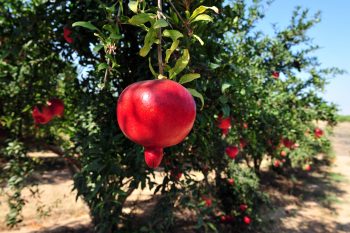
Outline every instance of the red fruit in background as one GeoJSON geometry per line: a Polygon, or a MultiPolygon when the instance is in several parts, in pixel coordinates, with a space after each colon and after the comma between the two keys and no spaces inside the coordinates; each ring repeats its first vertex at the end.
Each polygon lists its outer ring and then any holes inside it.
{"type": "Polygon", "coordinates": [[[70,36],[72,32],[72,30],[66,27],[63,29],[63,33],[64,39],[67,41],[65,42],[72,43],[73,43],[74,40],[70,36]]]}
{"type": "Polygon", "coordinates": [[[202,197],[202,200],[206,203],[204,204],[208,207],[211,207],[212,206],[212,202],[211,198],[206,197],[202,197]]]}
{"type": "Polygon", "coordinates": [[[297,143],[295,143],[292,145],[292,149],[294,149],[299,148],[299,144],[297,143]]]}
{"type": "Polygon", "coordinates": [[[280,78],[279,77],[279,72],[275,71],[273,73],[272,71],[272,76],[276,79],[280,78]]]}
{"type": "Polygon", "coordinates": [[[322,129],[318,128],[317,127],[314,131],[314,134],[316,138],[318,138],[322,137],[324,133],[322,129]]]}
{"type": "Polygon", "coordinates": [[[221,130],[223,135],[226,136],[228,134],[229,130],[231,127],[231,121],[230,117],[222,118],[222,116],[223,115],[219,114],[218,119],[218,126],[221,130]]]}
{"type": "Polygon", "coordinates": [[[247,141],[246,143],[245,139],[241,138],[239,141],[240,147],[242,149],[247,145],[247,141]]]}
{"type": "Polygon", "coordinates": [[[228,156],[233,159],[236,157],[239,152],[239,148],[236,146],[229,146],[227,147],[226,147],[225,151],[228,156]]]}
{"type": "Polygon", "coordinates": [[[281,162],[279,160],[275,160],[274,163],[274,167],[279,167],[281,162]]]}
{"type": "Polygon", "coordinates": [[[48,106],[52,114],[52,115],[62,117],[64,112],[64,104],[62,100],[58,99],[49,99],[51,100],[47,101],[48,106]]]}
{"type": "Polygon", "coordinates": [[[220,221],[223,223],[230,223],[234,221],[234,217],[230,215],[223,215],[220,217],[220,221]]]}
{"type": "Polygon", "coordinates": [[[311,166],[312,165],[308,164],[304,166],[304,170],[306,171],[310,171],[311,170],[311,166]]]}
{"type": "Polygon", "coordinates": [[[35,124],[45,124],[49,122],[53,117],[53,116],[49,108],[50,107],[44,106],[40,106],[42,107],[35,106],[32,111],[32,116],[34,120],[35,124]]]}
{"type": "Polygon", "coordinates": [[[246,215],[243,219],[244,223],[246,223],[248,226],[251,222],[251,219],[247,216],[246,215]]]}
{"type": "Polygon", "coordinates": [[[222,133],[222,135],[226,136],[229,132],[229,129],[221,129],[222,133]]]}
{"type": "Polygon", "coordinates": [[[147,164],[153,168],[158,166],[163,156],[163,148],[175,145],[184,140],[193,127],[196,115],[196,107],[194,99],[187,89],[178,83],[170,80],[149,80],[134,83],[126,88],[119,97],[116,109],[117,118],[119,126],[125,136],[136,143],[145,147],[145,159],[147,164]]]}
{"type": "Polygon", "coordinates": [[[182,176],[182,172],[180,172],[176,169],[173,169],[172,171],[171,169],[170,176],[174,178],[174,180],[178,181],[182,176]]]}
{"type": "Polygon", "coordinates": [[[242,212],[243,212],[249,207],[245,204],[241,204],[240,207],[239,207],[242,212]]]}
{"type": "Polygon", "coordinates": [[[246,129],[248,128],[248,124],[247,123],[243,123],[243,128],[246,129]]]}
{"type": "Polygon", "coordinates": [[[283,157],[287,156],[287,152],[283,150],[280,152],[281,157],[282,156],[283,157]]]}
{"type": "Polygon", "coordinates": [[[291,148],[294,144],[295,143],[287,138],[283,138],[282,141],[283,145],[288,148],[291,149],[291,148]]]}
{"type": "Polygon", "coordinates": [[[227,180],[230,185],[233,185],[234,183],[234,179],[232,178],[230,178],[227,180]]]}

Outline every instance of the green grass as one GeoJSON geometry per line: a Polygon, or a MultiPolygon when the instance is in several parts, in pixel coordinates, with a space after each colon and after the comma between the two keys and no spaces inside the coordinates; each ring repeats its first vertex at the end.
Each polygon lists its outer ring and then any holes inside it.
{"type": "Polygon", "coordinates": [[[350,115],[338,115],[337,118],[338,121],[341,122],[350,122],[350,115]]]}

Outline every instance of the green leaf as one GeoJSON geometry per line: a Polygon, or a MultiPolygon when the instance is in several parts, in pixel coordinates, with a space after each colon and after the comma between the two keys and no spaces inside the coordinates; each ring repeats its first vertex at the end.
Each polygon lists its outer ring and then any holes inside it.
{"type": "Polygon", "coordinates": [[[202,105],[201,110],[203,109],[204,105],[204,99],[201,93],[200,93],[194,89],[190,88],[187,88],[187,89],[191,94],[193,96],[200,99],[202,105]]]}
{"type": "Polygon", "coordinates": [[[139,52],[140,56],[145,57],[149,52],[152,46],[156,39],[156,33],[155,29],[151,28],[149,28],[149,30],[146,35],[144,41],[144,45],[139,52]]]}
{"type": "Polygon", "coordinates": [[[223,83],[221,87],[221,92],[224,93],[226,89],[227,89],[232,85],[228,83],[223,83]]]}
{"type": "Polygon", "coordinates": [[[163,36],[165,37],[169,37],[174,41],[178,40],[179,38],[183,37],[183,34],[177,30],[164,30],[163,32],[163,36]]]}
{"type": "Polygon", "coordinates": [[[110,38],[113,39],[119,40],[123,38],[123,36],[122,35],[113,33],[113,34],[110,35],[110,38]]]}
{"type": "Polygon", "coordinates": [[[135,15],[127,21],[130,23],[130,24],[138,26],[147,22],[151,21],[152,19],[151,14],[144,13],[140,13],[142,14],[135,15]]]}
{"type": "Polygon", "coordinates": [[[196,8],[190,17],[190,22],[199,15],[203,13],[208,9],[210,9],[214,11],[214,12],[218,14],[219,12],[218,8],[214,6],[210,7],[204,6],[198,6],[200,7],[196,8]]]}
{"type": "Polygon", "coordinates": [[[138,1],[130,1],[128,5],[128,6],[132,12],[135,12],[133,13],[137,14],[138,8],[138,1]]]}
{"type": "Polygon", "coordinates": [[[201,75],[197,73],[194,73],[190,74],[186,74],[181,77],[179,83],[182,84],[190,82],[196,79],[200,78],[201,75]]]}
{"type": "Polygon", "coordinates": [[[163,19],[158,19],[160,20],[157,20],[153,26],[155,29],[161,28],[163,27],[167,27],[168,25],[167,21],[163,19]]]}
{"type": "Polygon", "coordinates": [[[198,36],[194,34],[193,35],[195,38],[195,40],[196,38],[203,47],[204,43],[202,39],[198,36]]]}
{"type": "Polygon", "coordinates": [[[97,52],[96,53],[104,47],[102,44],[100,44],[96,45],[93,49],[93,52],[97,52]]]}
{"type": "Polygon", "coordinates": [[[149,68],[154,77],[157,78],[158,76],[158,75],[153,68],[152,64],[151,63],[151,59],[149,56],[149,68]]]}
{"type": "Polygon", "coordinates": [[[95,31],[99,31],[97,27],[94,26],[91,22],[83,21],[80,21],[73,23],[72,26],[75,27],[79,26],[82,27],[95,31]]]}
{"type": "Polygon", "coordinates": [[[166,50],[166,54],[165,61],[167,64],[171,55],[177,48],[179,44],[179,40],[175,40],[172,44],[170,48],[166,50]]]}
{"type": "Polygon", "coordinates": [[[208,21],[212,22],[213,20],[214,19],[210,16],[206,14],[201,14],[199,15],[190,22],[192,23],[198,21],[208,21]]]}
{"type": "Polygon", "coordinates": [[[98,71],[108,68],[108,64],[106,63],[100,63],[97,68],[98,71]]]}
{"type": "Polygon", "coordinates": [[[169,78],[171,79],[175,78],[177,74],[178,74],[185,69],[188,64],[190,59],[190,55],[189,54],[188,49],[184,49],[184,53],[183,54],[176,62],[175,66],[171,69],[169,71],[169,78]]]}

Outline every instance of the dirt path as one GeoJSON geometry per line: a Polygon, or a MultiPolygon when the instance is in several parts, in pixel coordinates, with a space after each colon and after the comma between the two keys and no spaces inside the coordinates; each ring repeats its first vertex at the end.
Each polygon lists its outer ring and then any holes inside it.
{"type": "MultiPolygon", "coordinates": [[[[252,232],[260,233],[350,233],[350,123],[341,123],[334,129],[334,134],[331,138],[336,156],[335,164],[330,168],[326,166],[317,171],[313,171],[308,173],[304,172],[290,179],[277,176],[271,179],[264,177],[270,182],[264,187],[270,196],[275,209],[266,209],[265,225],[260,229],[252,232]]],[[[87,208],[81,200],[75,202],[75,192],[71,192],[72,184],[68,169],[57,167],[49,171],[44,171],[41,175],[39,188],[42,192],[39,204],[46,204],[42,214],[51,207],[49,216],[41,216],[36,207],[38,200],[31,198],[27,189],[24,194],[28,202],[23,212],[25,220],[17,229],[7,230],[3,221],[6,210],[6,203],[0,203],[0,233],[67,233],[88,232],[90,219],[87,208]]],[[[148,190],[142,191],[138,190],[129,198],[131,202],[152,198],[152,192],[148,190]]],[[[131,211],[127,207],[126,212],[131,211]]]]}
{"type": "Polygon", "coordinates": [[[327,167],[323,167],[317,172],[313,171],[308,174],[300,174],[296,176],[294,181],[284,179],[273,181],[274,187],[269,189],[269,193],[277,207],[266,221],[273,223],[264,227],[263,231],[267,233],[279,233],[283,232],[290,233],[350,233],[350,123],[340,123],[335,129],[331,138],[336,158],[331,168],[327,167]]]}

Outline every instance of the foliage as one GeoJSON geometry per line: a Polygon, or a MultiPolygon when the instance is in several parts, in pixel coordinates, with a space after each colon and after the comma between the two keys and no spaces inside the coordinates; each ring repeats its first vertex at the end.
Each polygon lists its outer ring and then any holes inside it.
{"type": "Polygon", "coordinates": [[[141,230],[147,232],[166,232],[174,226],[179,217],[176,213],[187,210],[194,214],[198,230],[215,231],[225,228],[219,219],[222,215],[234,216],[230,226],[243,229],[247,227],[241,220],[250,215],[253,225],[260,220],[256,210],[267,199],[261,192],[259,184],[259,172],[262,161],[282,160],[282,168],[297,168],[313,162],[318,152],[329,152],[330,144],[327,135],[320,138],[313,136],[317,121],[327,121],[331,127],[336,123],[336,107],[326,102],[320,95],[327,82],[327,77],[341,73],[338,69],[323,69],[312,54],[317,48],[306,34],[319,20],[319,14],[309,18],[307,10],[296,8],[288,28],[275,30],[275,34],[268,36],[254,28],[264,16],[263,6],[266,2],[237,0],[231,2],[206,0],[196,1],[164,1],[160,12],[155,1],[38,1],[0,1],[0,45],[0,77],[0,128],[10,140],[4,144],[2,161],[8,172],[0,177],[13,192],[9,197],[11,212],[7,223],[12,226],[21,221],[20,212],[24,203],[20,191],[25,185],[25,179],[36,167],[27,156],[27,147],[43,148],[54,145],[59,147],[60,155],[75,165],[74,187],[89,207],[97,232],[138,231],[132,217],[122,212],[128,197],[137,187],[154,189],[159,198],[151,216],[141,230]],[[150,178],[157,173],[144,165],[142,148],[125,138],[118,126],[115,115],[115,105],[121,91],[134,82],[153,78],[169,78],[183,84],[197,100],[197,117],[193,130],[183,143],[166,149],[162,173],[165,177],[160,185],[150,178]],[[65,116],[46,125],[34,126],[30,111],[34,105],[42,104],[54,96],[65,101],[65,116]],[[224,136],[218,126],[219,117],[230,117],[232,126],[224,136]],[[224,153],[227,146],[238,146],[240,151],[234,161],[224,153]],[[242,203],[249,207],[243,212],[238,209],[242,203]],[[180,180],[173,175],[180,172],[184,175],[180,180]],[[204,175],[200,181],[192,172],[204,175]],[[287,151],[287,157],[281,157],[281,150],[287,151]],[[235,181],[234,185],[228,184],[230,177],[235,181]]]}

